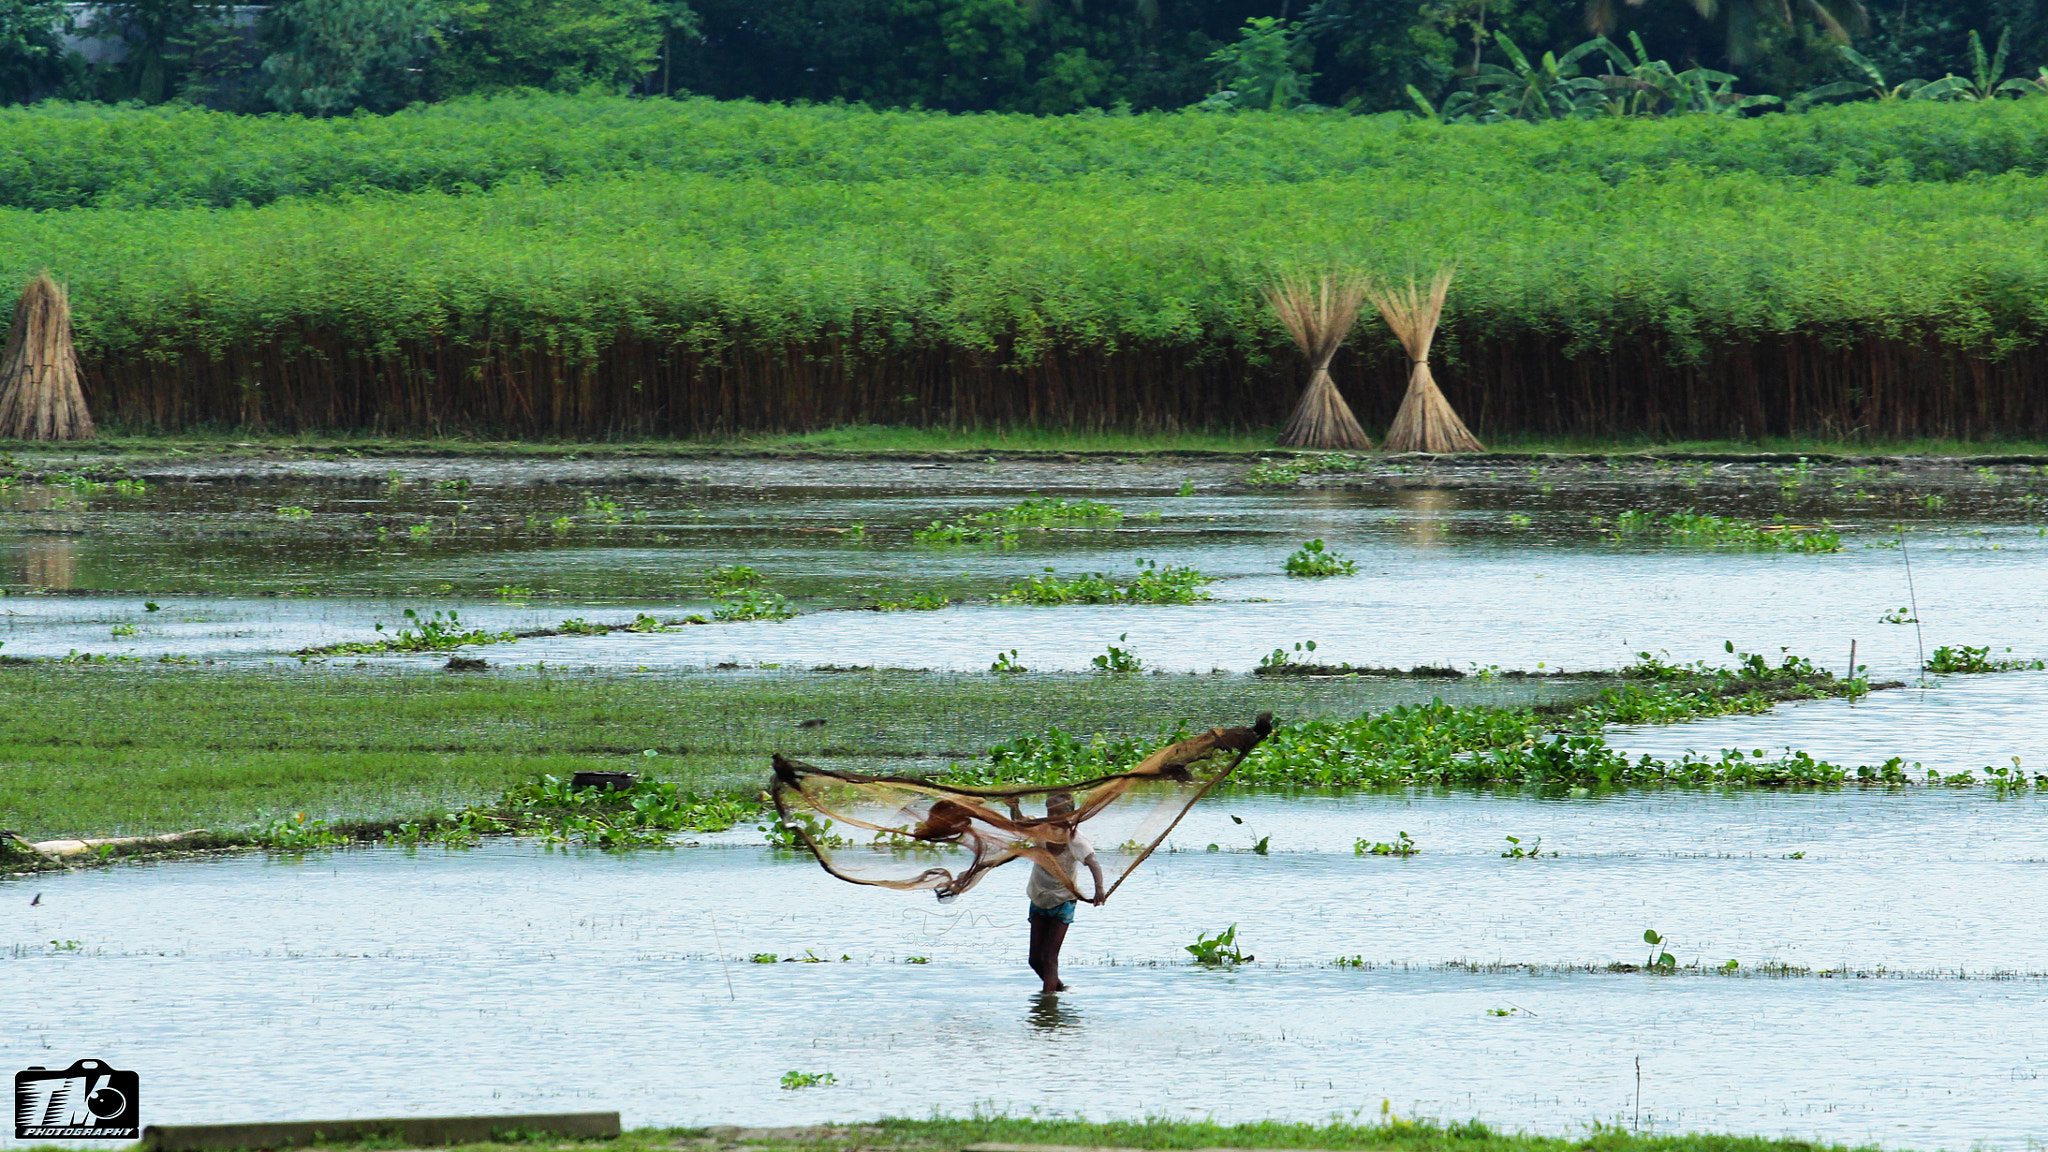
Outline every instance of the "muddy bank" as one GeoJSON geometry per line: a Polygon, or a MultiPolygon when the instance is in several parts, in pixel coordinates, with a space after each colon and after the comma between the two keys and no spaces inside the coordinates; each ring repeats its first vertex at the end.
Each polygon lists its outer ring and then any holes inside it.
{"type": "Polygon", "coordinates": [[[1772,453],[1361,455],[1272,452],[943,452],[841,453],[587,446],[564,451],[412,448],[361,451],[312,446],[251,447],[167,455],[149,452],[21,451],[11,457],[12,472],[24,483],[69,475],[203,483],[288,480],[477,485],[675,485],[726,488],[923,491],[1181,490],[1190,483],[1197,492],[1308,487],[1566,489],[1727,490],[1766,484],[1800,492],[1852,487],[1938,489],[2031,486],[2048,482],[2048,455],[1908,456],[1800,456],[1772,453]]]}

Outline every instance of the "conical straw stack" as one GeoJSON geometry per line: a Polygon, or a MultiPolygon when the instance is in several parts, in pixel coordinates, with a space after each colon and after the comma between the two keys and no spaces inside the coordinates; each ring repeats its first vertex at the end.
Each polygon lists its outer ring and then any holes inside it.
{"type": "Polygon", "coordinates": [[[1316,449],[1364,449],[1373,446],[1331,378],[1328,367],[1363,306],[1366,284],[1357,274],[1334,274],[1319,276],[1312,282],[1305,276],[1292,276],[1265,290],[1265,296],[1310,363],[1310,380],[1278,441],[1283,446],[1316,449]]]}
{"type": "Polygon", "coordinates": [[[17,304],[4,353],[0,358],[0,438],[45,441],[91,439],[95,430],[80,388],[78,365],[72,342],[67,292],[45,272],[29,283],[17,304]]]}
{"type": "Polygon", "coordinates": [[[1376,282],[1367,284],[1366,292],[1402,344],[1413,364],[1407,391],[1386,437],[1385,446],[1389,451],[1468,452],[1484,451],[1483,446],[1468,430],[1439,389],[1426,362],[1454,270],[1447,267],[1437,272],[1425,293],[1411,277],[1404,291],[1376,282]]]}

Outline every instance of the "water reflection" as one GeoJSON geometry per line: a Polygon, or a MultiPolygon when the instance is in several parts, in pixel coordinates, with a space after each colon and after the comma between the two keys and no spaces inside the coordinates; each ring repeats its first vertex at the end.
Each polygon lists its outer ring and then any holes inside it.
{"type": "Polygon", "coordinates": [[[1081,1014],[1074,1008],[1063,1002],[1059,994],[1041,992],[1032,997],[1027,1020],[1036,1031],[1047,1034],[1080,1027],[1082,1023],[1081,1014]]]}
{"type": "Polygon", "coordinates": [[[20,556],[20,583],[32,589],[69,590],[74,587],[76,562],[73,539],[61,536],[30,536],[22,542],[20,556]]]}
{"type": "Polygon", "coordinates": [[[1409,542],[1417,546],[1432,547],[1443,543],[1448,534],[1448,520],[1460,509],[1456,495],[1452,490],[1440,488],[1404,488],[1395,490],[1394,503],[1403,511],[1402,523],[1409,535],[1409,542]]]}

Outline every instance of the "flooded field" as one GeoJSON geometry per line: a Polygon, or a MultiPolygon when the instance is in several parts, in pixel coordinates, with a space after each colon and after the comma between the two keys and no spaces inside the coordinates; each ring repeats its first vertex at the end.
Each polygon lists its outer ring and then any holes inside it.
{"type": "Polygon", "coordinates": [[[1225,801],[1110,906],[1082,912],[1069,947],[1072,995],[1040,1001],[1022,970],[1022,879],[1000,875],[951,905],[837,883],[804,858],[751,845],[620,856],[495,845],[466,852],[366,850],[287,860],[240,859],[47,878],[33,923],[18,923],[11,966],[37,987],[36,1002],[0,1008],[0,1057],[29,1061],[46,1041],[135,1052],[165,1121],[236,1115],[444,1113],[619,1107],[634,1124],[769,1123],[996,1108],[1089,1114],[1315,1118],[1376,1109],[1552,1130],[1631,1118],[1634,1057],[1644,1058],[1644,1121],[1661,1130],[1725,1130],[1906,1147],[2021,1147],[2041,1133],[2030,1101],[2041,1072],[2044,930],[2011,912],[2048,896],[2035,802],[1934,795],[1661,797],[1547,804],[1431,796],[1225,801]],[[1180,945],[1233,922],[1258,962],[1232,972],[1190,968],[1180,945]],[[1406,861],[1352,856],[1347,837],[1402,828],[1424,847],[1406,861]],[[1644,928],[1659,929],[1693,970],[1669,976],[1606,969],[1644,961],[1644,928]],[[1541,834],[1560,856],[1501,860],[1501,833],[1541,834]],[[796,1094],[776,1086],[786,1070],[833,1071],[837,1087],[796,1094]],[[1230,812],[1278,838],[1271,856],[1247,853],[1230,812]],[[1240,850],[1201,851],[1209,835],[1240,850]]]}
{"type": "MultiPolygon", "coordinates": [[[[1110,906],[1082,910],[1067,952],[1074,994],[1041,1001],[1023,967],[1022,877],[1000,873],[953,905],[838,883],[804,857],[767,848],[751,822],[671,850],[610,854],[502,841],[467,850],[375,848],[122,866],[0,881],[0,981],[34,995],[0,998],[0,1061],[101,1055],[142,1071],[154,1122],[619,1108],[629,1124],[766,1124],[967,1111],[1304,1119],[1393,1112],[1563,1133],[1601,1122],[1923,1148],[2031,1149],[2048,1139],[2038,1106],[2048,974],[2048,846],[2036,794],[1919,786],[1888,790],[1619,793],[1225,791],[1202,803],[1110,906]],[[1256,962],[1225,972],[1190,967],[1185,944],[1234,923],[1256,962]],[[1648,928],[1663,934],[1681,970],[1642,973],[1648,928]],[[1421,849],[1404,860],[1354,852],[1401,832],[1421,849]],[[782,1091],[790,1069],[835,1073],[830,1088],[782,1091]]],[[[1060,721],[1085,731],[1151,732],[1182,703],[1214,711],[1346,716],[1441,696],[1455,703],[1568,701],[1594,687],[1497,673],[1620,668],[1647,651],[1676,664],[1788,652],[1910,686],[1748,715],[1608,732],[1631,755],[1791,748],[1849,766],[1902,757],[1916,772],[2047,766],[2048,670],[1921,676],[1937,647],[1973,646],[2021,663],[2048,657],[2048,479],[2035,468],[1519,465],[1248,476],[1248,461],[909,462],[300,460],[271,465],[171,464],[0,490],[0,654],[82,660],[133,692],[142,673],[221,678],[272,667],[331,697],[427,674],[455,654],[489,661],[479,677],[597,676],[830,695],[839,718],[872,691],[873,724],[812,729],[846,761],[918,769],[1060,721]],[[1142,560],[1200,570],[1212,600],[1189,604],[1015,605],[1003,594],[1040,573],[1132,575],[1142,560]],[[916,532],[1036,495],[1102,501],[1122,513],[1114,524],[1022,532],[1011,546],[919,543],[916,532]],[[1312,640],[1327,663],[1458,669],[1464,679],[1262,681],[1246,676],[1275,650],[1312,640]],[[799,614],[784,620],[723,620],[711,570],[744,564],[799,614]],[[554,634],[410,653],[373,649],[438,611],[468,630],[554,634]],[[919,678],[818,668],[920,669],[987,688],[985,701],[919,716],[919,678]],[[1075,703],[1110,644],[1169,676],[1105,679],[1098,708],[1075,703]],[[1358,562],[1349,575],[1291,579],[1282,562],[1311,538],[1358,562]],[[1750,525],[1747,547],[1661,531],[1674,515],[1750,525]],[[1829,532],[1840,550],[1793,551],[1759,531],[1829,532]],[[1032,675],[990,676],[990,662],[1010,652],[1032,675]]]]}
{"type": "Polygon", "coordinates": [[[1066,465],[783,464],[695,461],[673,464],[374,461],[231,471],[157,469],[134,495],[42,486],[12,491],[14,532],[0,537],[22,593],[5,604],[0,630],[7,654],[263,660],[317,646],[373,640],[415,612],[454,611],[467,626],[497,631],[715,614],[707,570],[743,562],[803,614],[786,621],[732,621],[663,632],[533,638],[489,651],[492,662],[604,668],[860,665],[979,671],[1007,649],[1034,670],[1082,670],[1120,635],[1153,669],[1248,671],[1277,644],[1314,640],[1331,659],[1376,665],[1511,669],[1617,667],[1647,649],[1680,661],[1720,659],[1725,641],[1751,651],[1792,650],[1846,670],[1851,641],[1874,675],[1901,675],[1939,644],[2001,645],[2029,658],[2048,655],[2047,479],[2022,466],[1926,477],[1697,466],[1689,473],[1609,479],[1603,470],[1468,470],[1452,477],[1334,476],[1326,487],[1292,490],[1245,487],[1245,463],[1190,462],[1066,465]],[[1129,578],[1140,560],[1193,567],[1213,579],[1210,602],[1181,606],[1009,607],[994,598],[1045,569],[1129,578]],[[1024,533],[1014,547],[919,545],[912,533],[932,523],[1005,507],[1034,492],[1104,501],[1124,514],[1117,527],[1024,533]],[[1623,515],[1679,512],[1834,527],[1843,549],[1821,555],[1673,544],[1614,528],[1623,515]],[[1313,581],[1283,576],[1283,559],[1308,539],[1320,539],[1359,562],[1355,575],[1313,581]],[[921,595],[955,605],[934,611],[861,611],[921,595]]]}

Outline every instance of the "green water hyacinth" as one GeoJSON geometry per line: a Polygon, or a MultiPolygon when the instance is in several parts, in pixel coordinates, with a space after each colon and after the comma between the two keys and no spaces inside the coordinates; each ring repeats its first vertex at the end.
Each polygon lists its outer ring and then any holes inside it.
{"type": "Polygon", "coordinates": [[[1190,566],[1160,567],[1156,561],[1140,559],[1137,563],[1138,572],[1129,582],[1120,584],[1101,572],[1062,578],[1049,566],[1042,574],[1018,584],[997,598],[1004,603],[1048,606],[1071,604],[1141,603],[1150,604],[1183,604],[1212,599],[1203,586],[1214,580],[1190,566]]]}

